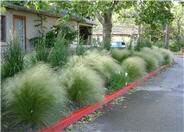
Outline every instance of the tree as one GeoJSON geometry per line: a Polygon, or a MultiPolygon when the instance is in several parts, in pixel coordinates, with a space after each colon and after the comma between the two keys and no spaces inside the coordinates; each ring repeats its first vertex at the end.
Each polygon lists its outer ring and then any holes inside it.
{"type": "Polygon", "coordinates": [[[102,25],[103,29],[103,37],[104,47],[108,50],[110,49],[110,45],[112,28],[112,15],[115,13],[119,13],[122,8],[126,9],[131,7],[136,2],[132,1],[114,1],[116,0],[102,1],[97,0],[91,1],[82,1],[78,0],[80,1],[70,1],[54,2],[56,6],[56,12],[57,12],[64,9],[68,11],[67,12],[65,16],[61,19],[65,18],[64,19],[72,17],[72,14],[77,14],[82,17],[86,17],[97,18],[102,25]]]}
{"type": "Polygon", "coordinates": [[[81,1],[83,0],[71,1],[35,1],[27,0],[29,1],[25,2],[25,6],[29,8],[30,6],[34,6],[36,10],[41,11],[39,10],[46,9],[50,9],[49,4],[55,5],[57,7],[56,8],[55,12],[57,13],[61,11],[62,10],[66,10],[66,14],[60,19],[59,20],[61,21],[66,20],[72,17],[74,15],[72,14],[77,14],[79,18],[85,17],[96,18],[97,18],[102,25],[103,27],[103,40],[105,48],[109,50],[110,49],[110,45],[112,28],[112,15],[115,13],[119,13],[122,8],[126,9],[131,7],[132,6],[137,2],[133,1],[121,1],[111,0],[105,1],[95,0],[81,1]]]}
{"type": "Polygon", "coordinates": [[[179,50],[181,46],[180,45],[181,31],[181,27],[183,23],[184,25],[184,17],[183,19],[184,13],[184,8],[182,7],[182,3],[178,2],[180,3],[177,3],[174,5],[173,12],[175,20],[174,19],[174,24],[178,25],[177,26],[177,43],[179,50]]]}
{"type": "MultiPolygon", "coordinates": [[[[147,1],[139,1],[138,4],[135,9],[136,10],[135,19],[136,24],[138,25],[142,24],[143,25],[149,25],[151,30],[150,35],[153,35],[154,29],[157,29],[159,27],[161,30],[161,27],[168,25],[172,22],[174,18],[173,19],[173,14],[171,12],[171,8],[173,4],[171,1],[153,1],[149,0],[147,1]]],[[[169,38],[168,34],[169,35],[167,30],[167,34],[166,36],[167,40],[166,40],[167,42],[169,38]]],[[[169,43],[165,44],[168,45],[168,44],[169,43]]],[[[169,29],[168,27],[167,29],[169,29]]]]}

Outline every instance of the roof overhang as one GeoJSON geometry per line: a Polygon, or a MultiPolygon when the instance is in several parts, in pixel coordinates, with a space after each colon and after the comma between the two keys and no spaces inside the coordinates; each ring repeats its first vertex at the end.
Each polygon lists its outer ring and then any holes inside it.
{"type": "MultiPolygon", "coordinates": [[[[52,11],[48,10],[48,11],[46,10],[42,11],[38,11],[33,8],[28,8],[24,6],[20,6],[12,4],[6,3],[5,7],[8,9],[12,9],[14,10],[28,12],[36,14],[44,15],[45,16],[59,18],[65,15],[63,14],[65,13],[56,14],[52,11]]],[[[69,19],[69,20],[78,22],[79,23],[83,23],[91,25],[91,26],[96,25],[96,23],[89,19],[83,17],[81,21],[81,18],[76,15],[69,19]]]]}

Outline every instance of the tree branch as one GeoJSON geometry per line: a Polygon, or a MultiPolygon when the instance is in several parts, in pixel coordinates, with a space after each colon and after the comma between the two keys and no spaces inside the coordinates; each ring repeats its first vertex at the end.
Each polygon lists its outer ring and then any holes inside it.
{"type": "Polygon", "coordinates": [[[100,22],[103,26],[104,20],[98,11],[96,13],[97,18],[100,22]]]}
{"type": "Polygon", "coordinates": [[[120,2],[118,1],[113,1],[112,5],[111,6],[112,8],[120,2]]]}

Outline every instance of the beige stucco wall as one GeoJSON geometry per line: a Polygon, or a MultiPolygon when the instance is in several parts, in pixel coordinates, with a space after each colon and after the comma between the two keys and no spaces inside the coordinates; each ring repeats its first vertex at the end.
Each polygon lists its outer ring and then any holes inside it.
{"type": "MultiPolygon", "coordinates": [[[[39,35],[38,32],[38,28],[34,25],[38,23],[34,21],[40,18],[37,15],[37,14],[26,12],[13,10],[11,9],[7,9],[6,12],[5,12],[1,14],[6,16],[6,42],[0,42],[1,47],[1,51],[3,51],[4,47],[6,47],[8,41],[12,39],[13,29],[13,15],[25,16],[26,18],[26,35],[27,45],[27,49],[30,50],[32,46],[31,45],[29,41],[30,39],[39,35]]],[[[51,27],[57,23],[55,22],[59,19],[55,17],[48,17],[47,15],[47,18],[45,22],[44,23],[45,28],[46,26],[46,31],[52,30],[51,29],[51,27]]],[[[77,30],[78,28],[78,23],[74,21],[68,21],[67,24],[71,25],[73,27],[77,30]]],[[[76,41],[77,43],[77,40],[76,41]]]]}

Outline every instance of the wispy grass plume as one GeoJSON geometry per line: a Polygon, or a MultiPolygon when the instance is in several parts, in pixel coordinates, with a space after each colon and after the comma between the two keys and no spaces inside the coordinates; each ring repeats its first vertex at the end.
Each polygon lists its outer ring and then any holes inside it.
{"type": "Polygon", "coordinates": [[[18,123],[23,123],[29,126],[29,127],[36,128],[40,126],[46,125],[51,122],[54,121],[60,117],[61,113],[62,110],[66,99],[64,90],[62,86],[58,83],[57,78],[56,76],[48,66],[44,64],[37,64],[37,65],[29,69],[22,73],[7,81],[7,83],[5,86],[5,97],[8,103],[7,104],[7,110],[14,126],[15,123],[20,124],[18,123]]]}
{"type": "Polygon", "coordinates": [[[60,76],[59,79],[61,84],[65,86],[67,92],[70,99],[81,104],[90,104],[95,102],[98,101],[104,97],[104,81],[100,78],[101,77],[94,72],[94,71],[82,64],[80,65],[76,65],[72,67],[68,67],[60,72],[60,76]]]}
{"type": "Polygon", "coordinates": [[[164,64],[172,64],[173,62],[173,57],[174,59],[172,52],[166,49],[160,48],[161,52],[164,57],[164,64]]]}
{"type": "Polygon", "coordinates": [[[122,67],[124,71],[128,73],[129,81],[132,81],[137,79],[143,76],[146,72],[146,67],[145,67],[146,65],[143,59],[139,57],[132,57],[128,58],[125,60],[124,61],[122,64],[122,67]]]}
{"type": "Polygon", "coordinates": [[[81,57],[83,56],[77,56],[71,57],[68,63],[68,65],[73,66],[77,64],[78,65],[83,64],[88,67],[92,69],[98,73],[104,80],[108,80],[110,78],[111,74],[115,72],[116,73],[120,71],[120,67],[116,62],[109,54],[107,51],[101,51],[94,50],[90,51],[87,51],[85,56],[81,57]]]}
{"type": "Polygon", "coordinates": [[[146,54],[151,54],[154,58],[155,56],[155,58],[158,62],[159,66],[161,66],[162,65],[164,61],[164,57],[163,56],[160,52],[156,52],[156,51],[150,48],[144,47],[146,48],[143,48],[140,50],[146,54]]]}
{"type": "Polygon", "coordinates": [[[116,49],[112,49],[111,52],[113,58],[117,60],[117,61],[121,63],[123,60],[131,56],[131,51],[126,49],[122,49],[124,50],[120,49],[114,48],[116,49]]]}
{"type": "Polygon", "coordinates": [[[135,52],[134,55],[137,56],[141,57],[143,60],[144,58],[144,60],[146,64],[146,71],[149,72],[150,72],[156,69],[157,67],[158,69],[159,64],[158,66],[158,62],[152,54],[146,54],[143,52],[135,52]]]}

